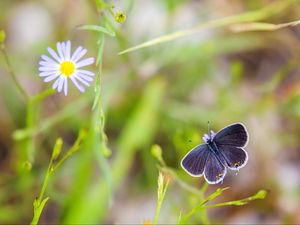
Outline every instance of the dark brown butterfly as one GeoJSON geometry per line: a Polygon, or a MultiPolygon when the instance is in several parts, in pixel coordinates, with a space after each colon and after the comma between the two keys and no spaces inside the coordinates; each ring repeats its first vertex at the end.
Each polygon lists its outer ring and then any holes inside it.
{"type": "Polygon", "coordinates": [[[243,149],[247,144],[249,139],[248,133],[245,126],[240,123],[235,123],[224,128],[216,133],[210,130],[210,135],[206,134],[202,137],[205,143],[197,146],[185,155],[181,162],[183,169],[192,176],[197,177],[204,175],[205,180],[210,184],[215,184],[219,183],[223,180],[225,176],[227,171],[227,167],[232,170],[238,170],[246,165],[248,160],[248,156],[247,152],[243,149]]]}

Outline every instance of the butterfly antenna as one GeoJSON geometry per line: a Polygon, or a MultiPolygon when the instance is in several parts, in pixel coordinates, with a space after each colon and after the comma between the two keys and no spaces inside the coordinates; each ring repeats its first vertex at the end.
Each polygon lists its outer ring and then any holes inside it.
{"type": "Polygon", "coordinates": [[[207,121],[208,129],[208,134],[211,138],[210,129],[210,121],[207,121]]]}

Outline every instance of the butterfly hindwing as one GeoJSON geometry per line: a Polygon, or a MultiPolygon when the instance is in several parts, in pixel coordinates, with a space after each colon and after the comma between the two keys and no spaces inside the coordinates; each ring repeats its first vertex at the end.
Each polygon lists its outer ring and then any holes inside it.
{"type": "Polygon", "coordinates": [[[218,145],[223,144],[221,145],[226,145],[238,147],[243,147],[247,144],[248,140],[248,134],[246,129],[244,125],[240,123],[236,123],[228,126],[219,131],[213,138],[213,141],[218,145]]]}
{"type": "Polygon", "coordinates": [[[209,154],[209,150],[206,144],[202,144],[197,146],[185,155],[181,162],[182,167],[192,176],[193,176],[197,177],[202,175],[203,174],[207,159],[207,158],[209,154]]]}
{"type": "Polygon", "coordinates": [[[217,146],[223,157],[224,157],[228,167],[233,170],[238,170],[246,165],[246,164],[248,160],[248,156],[247,152],[243,149],[239,147],[236,147],[228,145],[219,145],[221,144],[217,145],[217,146]]]}
{"type": "Polygon", "coordinates": [[[204,173],[204,176],[206,180],[209,184],[216,184],[222,181],[224,178],[226,174],[226,169],[224,165],[221,162],[217,155],[212,152],[210,152],[206,162],[204,173]]]}

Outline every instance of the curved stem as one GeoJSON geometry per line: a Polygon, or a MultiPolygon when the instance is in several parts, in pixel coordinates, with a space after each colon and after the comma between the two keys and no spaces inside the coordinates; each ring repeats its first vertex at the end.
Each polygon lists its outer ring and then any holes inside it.
{"type": "Polygon", "coordinates": [[[7,68],[8,73],[10,74],[14,82],[24,98],[25,98],[26,101],[29,101],[30,97],[24,89],[18,80],[16,75],[12,67],[7,53],[4,47],[2,47],[1,50],[3,54],[7,68]]]}

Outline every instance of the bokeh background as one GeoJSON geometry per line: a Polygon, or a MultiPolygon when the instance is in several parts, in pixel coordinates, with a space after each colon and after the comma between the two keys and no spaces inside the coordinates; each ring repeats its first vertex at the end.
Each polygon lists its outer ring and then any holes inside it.
{"type": "MultiPolygon", "coordinates": [[[[233,206],[208,209],[208,217],[211,223],[233,224],[244,223],[300,224],[300,66],[300,27],[294,26],[271,31],[234,32],[227,27],[200,30],[201,32],[165,43],[145,48],[122,55],[117,55],[120,51],[156,37],[176,31],[191,28],[205,22],[232,15],[270,7],[280,2],[287,3],[273,13],[268,13],[259,21],[277,24],[298,20],[300,15],[300,1],[281,0],[277,1],[267,0],[164,0],[111,1],[116,10],[121,10],[128,16],[124,24],[118,24],[111,15],[111,22],[116,32],[116,37],[106,37],[102,65],[102,104],[105,116],[105,130],[111,155],[99,158],[100,147],[89,142],[67,160],[51,179],[45,195],[50,197],[39,223],[141,223],[152,222],[156,207],[158,166],[150,150],[153,144],[161,146],[164,160],[178,178],[170,177],[170,185],[163,203],[159,223],[177,223],[180,211],[185,214],[199,201],[198,196],[179,185],[178,179],[197,189],[202,188],[204,178],[191,178],[180,167],[180,160],[191,148],[202,142],[201,137],[207,130],[207,121],[211,122],[211,129],[217,131],[230,123],[243,122],[248,129],[251,138],[247,148],[249,155],[248,165],[237,174],[229,171],[222,185],[209,185],[206,196],[220,187],[231,187],[213,202],[228,201],[247,197],[264,188],[269,191],[267,198],[239,207],[233,206]],[[108,185],[112,179],[112,186],[108,185]]],[[[8,72],[4,59],[1,54],[0,62],[0,223],[30,223],[33,213],[33,201],[39,194],[56,138],[63,137],[65,151],[73,144],[81,127],[90,130],[94,125],[92,106],[95,93],[92,86],[83,94],[73,87],[68,96],[56,93],[46,98],[33,108],[34,116],[31,122],[27,119],[28,107],[8,72]],[[20,139],[17,132],[27,128],[35,131],[20,139]]],[[[87,48],[89,56],[97,56],[97,32],[75,29],[82,24],[101,24],[101,16],[93,0],[0,0],[0,28],[6,31],[5,47],[18,79],[29,95],[33,96],[49,88],[38,75],[38,61],[41,54],[45,54],[47,46],[54,46],[57,41],[71,40],[74,47],[81,44],[87,48]]],[[[190,219],[189,223],[202,223],[197,214],[190,219]]],[[[95,65],[91,70],[98,71],[95,65]]]]}

